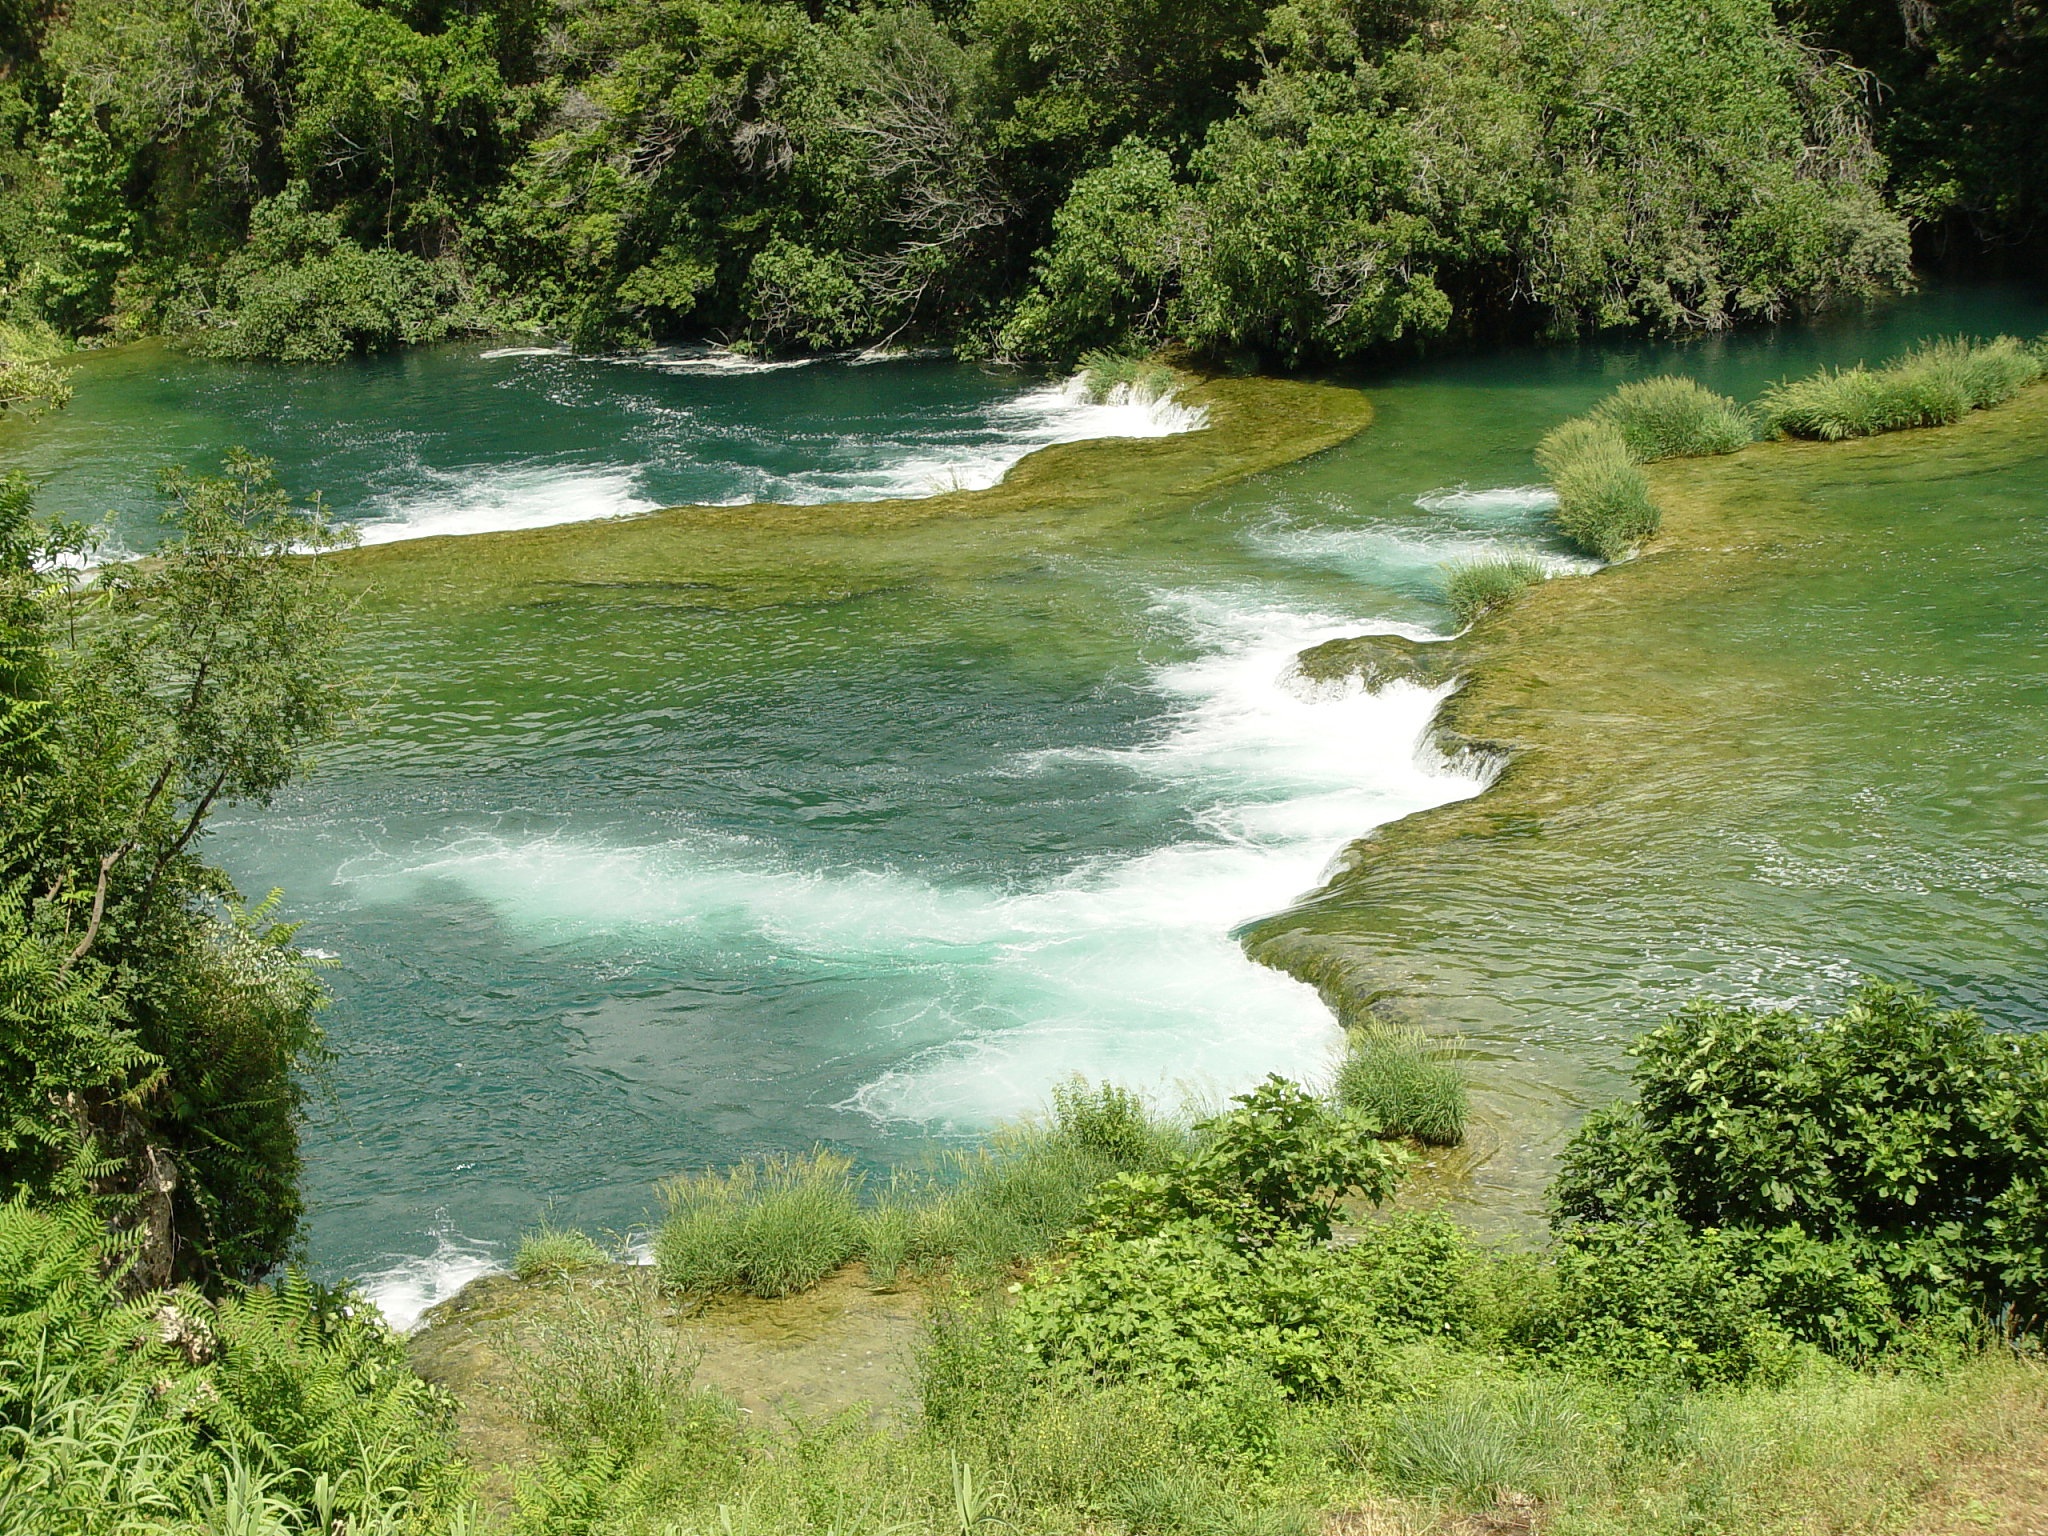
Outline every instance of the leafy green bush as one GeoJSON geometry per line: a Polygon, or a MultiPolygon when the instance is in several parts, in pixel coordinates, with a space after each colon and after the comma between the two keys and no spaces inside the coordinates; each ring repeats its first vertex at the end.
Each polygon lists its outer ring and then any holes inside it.
{"type": "Polygon", "coordinates": [[[461,296],[456,268],[388,247],[366,249],[346,237],[338,217],[308,208],[306,186],[296,182],[287,191],[258,205],[250,217],[248,243],[213,270],[191,273],[188,292],[201,296],[174,309],[174,323],[192,329],[202,350],[217,356],[290,362],[318,362],[442,339],[460,324],[461,296]]]}
{"type": "Polygon", "coordinates": [[[1350,1265],[1344,1253],[1295,1236],[1249,1251],[1212,1222],[1176,1219],[1142,1236],[1125,1237],[1104,1229],[1083,1235],[1073,1253],[1024,1285],[1006,1321],[1007,1336],[1057,1378],[1103,1381],[1150,1379],[1197,1392],[1227,1384],[1244,1365],[1272,1378],[1289,1396],[1320,1397],[1360,1386],[1380,1369],[1383,1354],[1370,1328],[1370,1317],[1343,1282],[1350,1265]]]}
{"type": "Polygon", "coordinates": [[[1207,1222],[1246,1247],[1303,1235],[1326,1240],[1342,1201],[1353,1191],[1376,1206],[1390,1196],[1406,1164],[1406,1154],[1380,1140],[1378,1128],[1333,1112],[1322,1100],[1280,1077],[1270,1076],[1252,1092],[1232,1097],[1233,1109],[1195,1125],[1195,1149],[1158,1172],[1122,1173],[1102,1185],[1088,1205],[1093,1224],[1124,1238],[1142,1237],[1180,1222],[1207,1222]]]}
{"type": "Polygon", "coordinates": [[[522,1233],[513,1262],[513,1272],[524,1281],[557,1278],[600,1266],[606,1262],[606,1255],[596,1242],[580,1230],[559,1228],[544,1220],[539,1226],[522,1233]]]}
{"type": "Polygon", "coordinates": [[[1797,1361],[1792,1338],[1765,1306],[1761,1283],[1743,1266],[1739,1251],[1714,1235],[1695,1236],[1674,1222],[1659,1224],[1582,1224],[1560,1234],[1548,1253],[1555,1285],[1537,1290],[1531,1310],[1509,1333],[1513,1343],[1546,1362],[1598,1377],[1675,1380],[1692,1387],[1783,1381],[1797,1361]]]}
{"type": "Polygon", "coordinates": [[[1647,483],[1619,428],[1604,419],[1576,418],[1551,431],[1538,445],[1535,458],[1550,478],[1558,500],[1551,521],[1579,549],[1604,560],[1616,560],[1656,531],[1661,515],[1649,496],[1647,483]]]}
{"type": "Polygon", "coordinates": [[[800,1157],[770,1156],[725,1169],[680,1176],[659,1187],[669,1211],[653,1242],[656,1269],[665,1283],[687,1291],[737,1289],[763,1297],[783,1296],[805,1289],[855,1255],[861,1242],[860,1179],[852,1170],[851,1159],[819,1149],[800,1157]]]}
{"type": "Polygon", "coordinates": [[[1759,407],[1769,428],[1786,435],[1831,441],[1954,423],[1970,411],[2001,403],[2041,376],[2044,364],[2040,356],[2011,337],[1999,337],[1987,343],[1947,337],[1924,342],[1884,369],[1823,370],[1803,380],[1782,382],[1765,392],[1759,407]]]}
{"type": "Polygon", "coordinates": [[[1768,1281],[1784,1322],[1803,1336],[1845,1348],[1859,1344],[1875,1324],[1870,1294],[1855,1279],[1859,1273],[1879,1280],[1891,1307],[1908,1318],[2011,1308],[2024,1326],[2048,1310],[2048,1036],[1996,1033],[1967,1008],[1945,1009],[1923,990],[1870,981],[1831,1017],[1697,1001],[1636,1045],[1638,1102],[1589,1120],[1567,1147],[1552,1196],[1557,1227],[1673,1220],[1692,1233],[1719,1232],[1722,1248],[1768,1281]]]}
{"type": "Polygon", "coordinates": [[[1334,1091],[1343,1108],[1390,1136],[1410,1137],[1431,1145],[1450,1146],[1463,1142],[1469,1103],[1467,1082],[1456,1062],[1431,1047],[1419,1034],[1391,1031],[1354,1032],[1335,1078],[1334,1091]]]}
{"type": "Polygon", "coordinates": [[[1451,564],[1444,568],[1445,599],[1461,627],[1468,626],[1485,614],[1509,604],[1523,591],[1545,579],[1546,572],[1540,563],[1526,558],[1502,557],[1492,559],[1451,564]]]}
{"type": "Polygon", "coordinates": [[[1748,416],[1734,401],[1706,390],[1690,377],[1667,376],[1634,382],[1618,388],[1589,413],[1592,419],[1612,425],[1620,434],[1631,456],[1640,464],[1667,458],[1720,455],[1733,452],[1754,440],[1755,430],[1748,416]]]}

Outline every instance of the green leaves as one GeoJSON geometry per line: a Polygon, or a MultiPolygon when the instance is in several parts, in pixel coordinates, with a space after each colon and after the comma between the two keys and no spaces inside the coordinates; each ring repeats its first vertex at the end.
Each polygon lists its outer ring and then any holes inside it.
{"type": "Polygon", "coordinates": [[[1788,1252],[1830,1253],[1820,1270],[1836,1276],[1818,1292],[1804,1279],[1782,1291],[1783,1315],[1800,1333],[1823,1342],[1860,1344],[1872,1331],[1863,1276],[1882,1288],[1887,1306],[1909,1316],[2009,1306],[2035,1316],[2048,1298],[2048,1226],[2040,1206],[2040,1169],[2048,1155],[2048,1040],[1994,1033],[1969,1009],[1943,1009],[1930,995],[1909,987],[1871,981],[1831,1018],[1696,1002],[1638,1044],[1640,1101],[1591,1118],[1569,1146],[1553,1194],[1555,1224],[1655,1221],[1670,1213],[1691,1231],[1726,1230],[1786,1266],[1788,1252]]]}
{"type": "Polygon", "coordinates": [[[1124,1173],[1104,1184],[1089,1206],[1090,1219],[1098,1228],[1125,1238],[1144,1236],[1181,1221],[1204,1222],[1246,1248],[1301,1236],[1326,1241],[1341,1202],[1353,1189],[1376,1206],[1389,1197],[1406,1163],[1406,1152],[1379,1139],[1379,1127],[1333,1112],[1325,1102],[1275,1075],[1254,1090],[1231,1100],[1238,1108],[1195,1125],[1196,1151],[1159,1173],[1124,1173]]]}

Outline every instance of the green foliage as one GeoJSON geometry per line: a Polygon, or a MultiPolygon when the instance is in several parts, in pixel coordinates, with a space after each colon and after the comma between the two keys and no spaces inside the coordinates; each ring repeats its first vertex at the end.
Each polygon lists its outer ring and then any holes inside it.
{"type": "Polygon", "coordinates": [[[67,89],[49,122],[42,166],[55,194],[48,205],[44,259],[27,277],[39,311],[54,325],[69,332],[99,326],[109,314],[117,272],[132,253],[133,215],[123,196],[127,162],[105,130],[93,105],[81,94],[67,89]]]}
{"type": "Polygon", "coordinates": [[[1125,338],[1136,344],[1156,342],[1166,335],[1179,264],[1176,224],[1187,191],[1178,183],[1172,158],[1159,147],[1134,139],[1119,145],[1106,163],[1080,175],[1052,217],[1052,240],[1036,259],[1033,286],[1008,319],[998,345],[1004,353],[1067,361],[1098,339],[1125,338]]]}
{"type": "Polygon", "coordinates": [[[213,270],[188,274],[190,297],[173,307],[173,324],[196,331],[201,348],[216,356],[296,362],[319,362],[445,338],[459,321],[460,281],[456,267],[386,247],[366,249],[345,237],[339,216],[307,209],[305,185],[296,183],[252,211],[246,245],[213,270]]]}
{"type": "Polygon", "coordinates": [[[1499,328],[1716,328],[1895,287],[1905,276],[1905,226],[1882,202],[1856,74],[1801,45],[1760,0],[1628,0],[1590,14],[1553,0],[1372,10],[1333,0],[1282,5],[1028,0],[804,7],[745,0],[386,6],[367,0],[289,0],[215,20],[167,0],[79,0],[19,32],[24,62],[0,86],[0,285],[20,317],[128,334],[189,327],[224,355],[314,360],[434,338],[490,319],[603,346],[691,333],[767,348],[836,347],[914,334],[978,352],[1068,362],[1091,347],[1184,344],[1222,357],[1345,358],[1397,339],[1499,328]]]}
{"type": "Polygon", "coordinates": [[[234,455],[223,478],[169,477],[171,538],[155,561],[113,567],[84,589],[55,557],[90,547],[81,529],[37,526],[18,481],[0,491],[0,645],[6,694],[0,796],[8,812],[0,935],[8,976],[1,1003],[15,1023],[0,1061],[0,1178],[9,1190],[84,1192],[106,1202],[107,1218],[145,1238],[126,1284],[161,1285],[178,1272],[224,1277],[254,1274],[287,1256],[298,1216],[296,1116],[304,1091],[297,1069],[318,1061],[321,990],[270,900],[251,909],[191,851],[215,808],[240,801],[264,802],[302,767],[308,748],[336,729],[350,702],[349,680],[336,658],[345,611],[324,569],[299,553],[343,541],[318,509],[293,510],[264,462],[234,455]]]}
{"type": "Polygon", "coordinates": [[[1109,1228],[1083,1234],[1071,1255],[1025,1284],[1005,1322],[1010,1337],[1055,1377],[1105,1381],[1152,1379],[1190,1391],[1245,1390],[1245,1372],[1268,1378],[1288,1395],[1315,1397],[1361,1388],[1379,1368],[1380,1356],[1363,1307],[1342,1283],[1348,1263],[1343,1253],[1295,1236],[1256,1250],[1246,1250],[1227,1230],[1205,1221],[1178,1219],[1141,1236],[1121,1236],[1109,1228]]]}
{"type": "Polygon", "coordinates": [[[1697,1238],[1675,1224],[1592,1224],[1570,1227],[1551,1250],[1553,1288],[1536,1292],[1535,1305],[1509,1337],[1518,1346],[1555,1365],[1597,1376],[1677,1380],[1690,1387],[1784,1381],[1797,1361],[1790,1337],[1765,1306],[1762,1287],[1730,1246],[1709,1235],[1697,1238]]]}
{"type": "Polygon", "coordinates": [[[665,1283],[686,1291],[740,1290],[759,1296],[782,1296],[803,1290],[853,1257],[860,1245],[859,1177],[853,1173],[850,1159],[818,1149],[801,1157],[766,1157],[724,1169],[683,1175],[660,1186],[668,1213],[654,1240],[655,1267],[665,1283]]]}
{"type": "Polygon", "coordinates": [[[1381,1141],[1377,1126],[1334,1112],[1321,1099],[1275,1075],[1252,1091],[1231,1099],[1236,1108],[1195,1125],[1195,1149],[1158,1172],[1120,1174],[1100,1187],[1088,1210],[1095,1225],[1121,1238],[1141,1238],[1185,1222],[1209,1223],[1244,1247],[1303,1236],[1326,1240],[1341,1203],[1352,1191],[1376,1206],[1391,1194],[1407,1161],[1404,1152],[1381,1141]]]}
{"type": "Polygon", "coordinates": [[[1116,400],[1144,401],[1155,400],[1172,392],[1173,376],[1170,368],[1142,357],[1098,350],[1083,354],[1080,360],[1081,376],[1091,399],[1100,404],[1116,400]]]}
{"type": "Polygon", "coordinates": [[[1639,464],[1674,457],[1697,457],[1732,453],[1755,439],[1754,427],[1736,402],[1708,391],[1691,378],[1667,376],[1634,382],[1619,387],[1589,413],[1593,420],[1612,425],[1620,434],[1630,454],[1639,464]]]}
{"type": "Polygon", "coordinates": [[[1837,440],[1954,423],[1973,410],[2003,403],[2043,374],[2043,359],[2012,337],[1999,337],[1987,343],[1947,337],[1924,342],[1884,369],[1823,370],[1803,380],[1782,382],[1767,391],[1759,407],[1770,428],[1790,436],[1837,440]]]}
{"type": "Polygon", "coordinates": [[[1771,1301],[1789,1326],[1806,1338],[1848,1349],[1868,1345],[1877,1326],[1872,1296],[1858,1276],[1877,1279],[1891,1308],[1911,1318],[2011,1308],[2020,1319],[2039,1318],[2048,1304],[2048,1228],[2041,1170],[2048,1144],[2047,1042],[2038,1036],[1995,1034],[1969,1009],[1947,1009],[1913,988],[1872,982],[1831,1017],[1696,1002],[1638,1043],[1637,1105],[1589,1121],[1567,1149],[1553,1197],[1559,1226],[1674,1219],[1692,1232],[1712,1232],[1770,1286],[1771,1301]]]}
{"type": "Polygon", "coordinates": [[[606,1262],[606,1255],[596,1242],[581,1230],[560,1228],[544,1220],[540,1225],[521,1234],[513,1262],[513,1272],[524,1281],[555,1279],[600,1266],[606,1262]]]}
{"type": "Polygon", "coordinates": [[[1523,591],[1547,577],[1542,564],[1519,556],[1489,559],[1455,563],[1444,567],[1444,597],[1461,627],[1468,626],[1487,613],[1510,604],[1523,591]]]}
{"type": "Polygon", "coordinates": [[[213,1304],[186,1290],[121,1298],[104,1272],[121,1268],[119,1252],[110,1255],[97,1212],[80,1203],[35,1210],[17,1198],[0,1204],[0,1348],[10,1365],[0,1376],[0,1425],[15,1453],[0,1463],[0,1521],[8,1530],[121,1533],[244,1530],[268,1536],[338,1528],[396,1533],[420,1529],[459,1505],[461,1486],[449,1434],[453,1403],[407,1370],[402,1346],[367,1309],[292,1275],[274,1289],[231,1288],[213,1304]],[[231,1507],[245,1523],[219,1524],[231,1507]]]}
{"type": "Polygon", "coordinates": [[[1581,550],[1604,560],[1616,560],[1656,531],[1661,515],[1649,495],[1647,482],[1619,429],[1607,421],[1579,417],[1548,433],[1535,450],[1537,461],[1549,477],[1558,499],[1551,519],[1560,532],[1581,550]]]}

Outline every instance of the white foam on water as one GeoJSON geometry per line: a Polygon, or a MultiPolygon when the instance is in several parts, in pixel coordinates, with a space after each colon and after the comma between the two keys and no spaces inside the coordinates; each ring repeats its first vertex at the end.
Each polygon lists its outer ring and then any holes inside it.
{"type": "Polygon", "coordinates": [[[571,355],[562,348],[534,346],[514,346],[489,349],[478,354],[482,359],[489,360],[546,356],[564,356],[571,355]]]}
{"type": "Polygon", "coordinates": [[[835,360],[840,354],[814,355],[787,359],[765,359],[724,348],[698,345],[657,348],[642,352],[598,355],[587,360],[675,373],[721,375],[762,374],[806,367],[821,361],[835,360]]]}
{"type": "MultiPolygon", "coordinates": [[[[1060,383],[1041,387],[986,407],[982,421],[966,424],[948,440],[920,446],[876,462],[798,472],[778,478],[763,498],[806,505],[833,501],[914,497],[993,487],[1026,455],[1055,444],[1113,438],[1154,438],[1202,429],[1209,419],[1206,407],[1187,407],[1170,393],[1153,395],[1118,384],[1102,401],[1095,401],[1079,376],[1060,383]]],[[[865,458],[886,445],[851,442],[847,448],[865,458]]]]}
{"type": "Polygon", "coordinates": [[[1312,1078],[1326,1070],[1340,1035],[1313,989],[1247,960],[1231,929],[1311,891],[1344,843],[1391,819],[1479,792],[1482,779],[1427,764],[1423,736],[1446,690],[1405,686],[1305,694],[1284,684],[1296,652],[1362,626],[1226,595],[1163,599],[1161,609],[1201,637],[1201,656],[1157,671],[1152,682],[1176,707],[1157,738],[1136,747],[1043,753],[1017,763],[1019,773],[1047,772],[1062,756],[1123,765],[1137,780],[1176,786],[1201,832],[1135,856],[1110,857],[1034,888],[940,883],[893,871],[797,868],[764,857],[759,847],[697,838],[652,846],[613,846],[591,837],[476,837],[413,854],[357,858],[339,875],[365,901],[406,901],[427,881],[455,882],[492,906],[511,931],[539,946],[628,937],[635,952],[755,953],[873,985],[870,1016],[848,1020],[863,1053],[902,1046],[897,1064],[859,1087],[847,1104],[874,1117],[970,1128],[1037,1107],[1049,1086],[1071,1071],[1157,1089],[1188,1082],[1231,1092],[1271,1071],[1312,1078]]]}
{"type": "Polygon", "coordinates": [[[1275,558],[1327,567],[1376,582],[1436,576],[1445,565],[1511,557],[1535,561],[1551,576],[1588,573],[1600,569],[1600,562],[1542,547],[1529,540],[1452,530],[1439,531],[1385,526],[1346,528],[1314,526],[1260,528],[1245,535],[1259,552],[1275,558]]]}
{"type": "Polygon", "coordinates": [[[1547,485],[1531,485],[1474,489],[1461,485],[1427,492],[1415,498],[1414,504],[1423,510],[1485,517],[1504,516],[1524,517],[1553,509],[1557,504],[1556,492],[1547,485]]]}
{"type": "Polygon", "coordinates": [[[428,1255],[387,1254],[354,1280],[357,1290],[376,1307],[390,1328],[403,1332],[412,1329],[427,1309],[452,1297],[473,1280],[505,1269],[496,1245],[464,1238],[441,1225],[431,1232],[436,1248],[428,1255]]]}
{"type": "MultiPolygon", "coordinates": [[[[1098,438],[1149,438],[1196,430],[1207,424],[1207,410],[1119,386],[1098,403],[1078,378],[984,406],[952,428],[897,440],[849,434],[824,442],[816,468],[778,474],[728,458],[723,469],[742,491],[708,503],[727,507],[763,502],[807,504],[922,496],[994,486],[1021,458],[1045,446],[1098,438]]],[[[648,494],[648,481],[659,465],[526,463],[456,470],[409,467],[407,485],[371,498],[357,524],[363,544],[379,544],[426,537],[536,528],[639,514],[668,504],[648,494]]],[[[679,355],[641,354],[627,361],[682,371],[753,373],[807,365],[818,358],[765,362],[700,348],[671,350],[679,355]]],[[[684,458],[696,468],[717,471],[728,449],[711,440],[687,445],[684,458]]],[[[505,349],[496,356],[536,356],[545,349],[505,349]]]]}
{"type": "Polygon", "coordinates": [[[657,509],[661,504],[642,493],[642,471],[624,466],[579,467],[531,463],[458,471],[418,470],[415,485],[372,499],[357,526],[364,545],[429,537],[534,528],[638,514],[657,509]]]}

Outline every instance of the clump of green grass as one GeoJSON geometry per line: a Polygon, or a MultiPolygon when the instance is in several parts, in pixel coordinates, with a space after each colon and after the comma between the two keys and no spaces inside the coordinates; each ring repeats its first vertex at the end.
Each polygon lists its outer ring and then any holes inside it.
{"type": "Polygon", "coordinates": [[[1449,1494],[1468,1502],[1487,1502],[1504,1493],[1527,1492],[1541,1487],[1572,1449],[1584,1422],[1568,1386],[1537,1377],[1465,1388],[1397,1412],[1389,1422],[1375,1457],[1382,1476],[1393,1486],[1416,1494],[1449,1494]]]}
{"type": "Polygon", "coordinates": [[[861,1242],[860,1183],[848,1158],[819,1149],[803,1157],[766,1157],[719,1170],[684,1175],[659,1186],[669,1211],[653,1242],[656,1270],[666,1284],[687,1291],[738,1290],[761,1297],[781,1297],[803,1290],[853,1257],[861,1242]]]}
{"type": "Polygon", "coordinates": [[[2037,351],[2006,335],[1985,342],[1943,337],[1924,342],[1885,368],[1824,369],[1802,380],[1780,382],[1765,393],[1759,406],[1768,427],[1784,435],[1831,441],[1954,423],[1971,411],[2005,402],[2044,373],[2044,360],[2037,351]]]}
{"type": "Polygon", "coordinates": [[[1406,1031],[1376,1030],[1354,1034],[1335,1080],[1336,1097],[1345,1110],[1375,1123],[1384,1134],[1410,1137],[1428,1144],[1446,1146],[1463,1142],[1469,1107],[1469,1088],[1456,1060],[1433,1046],[1420,1034],[1406,1031]]]}
{"type": "Polygon", "coordinates": [[[1159,399],[1173,391],[1173,373],[1167,366],[1138,355],[1129,355],[1107,350],[1095,350],[1083,354],[1079,361],[1080,373],[1091,399],[1098,404],[1109,402],[1120,389],[1128,399],[1143,401],[1159,399]]]}
{"type": "Polygon", "coordinates": [[[1501,557],[1492,559],[1455,563],[1444,567],[1444,596],[1461,626],[1468,626],[1486,613],[1507,605],[1524,590],[1546,578],[1544,567],[1534,560],[1520,557],[1501,557]]]}
{"type": "Polygon", "coordinates": [[[889,1284],[901,1266],[925,1274],[943,1265],[971,1284],[988,1283],[1048,1253],[1077,1221],[1096,1187],[1115,1174],[1164,1167],[1187,1148],[1187,1131],[1171,1119],[1155,1113],[1141,1095],[1113,1084],[1091,1085],[1077,1077],[1053,1088],[1050,1114],[1043,1119],[1001,1128],[980,1149],[952,1153],[933,1175],[920,1180],[901,1174],[867,1214],[862,1255],[876,1284],[889,1284]]]}
{"type": "Polygon", "coordinates": [[[1591,419],[1616,428],[1631,457],[1639,463],[1674,457],[1712,456],[1734,452],[1755,439],[1751,418],[1733,400],[1703,388],[1693,378],[1665,376],[1622,385],[1590,412],[1591,419]]]}
{"type": "Polygon", "coordinates": [[[1645,479],[1619,428],[1609,421],[1589,417],[1570,420],[1546,435],[1536,448],[1536,460],[1549,477],[1559,501],[1551,517],[1556,527],[1578,548],[1603,560],[1615,560],[1656,531],[1661,518],[1645,479]]]}
{"type": "Polygon", "coordinates": [[[556,1227],[550,1220],[522,1233],[513,1263],[513,1271],[521,1280],[530,1281],[557,1278],[598,1267],[606,1263],[606,1255],[597,1243],[580,1229],[556,1227]]]}
{"type": "Polygon", "coordinates": [[[581,1303],[530,1328],[511,1351],[517,1403],[524,1415],[556,1448],[576,1454],[599,1446],[627,1459],[673,1434],[693,1406],[729,1419],[730,1406],[689,1390],[695,1366],[643,1298],[624,1307],[598,1311],[581,1303]]]}

